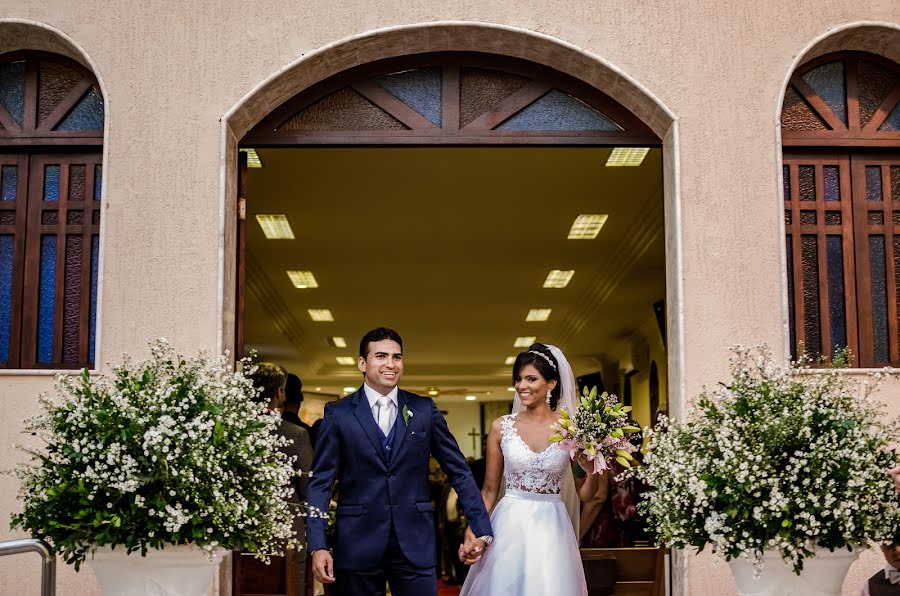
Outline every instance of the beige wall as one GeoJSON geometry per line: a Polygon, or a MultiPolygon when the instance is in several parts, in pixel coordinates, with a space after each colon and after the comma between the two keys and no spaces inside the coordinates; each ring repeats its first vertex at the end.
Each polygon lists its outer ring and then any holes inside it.
{"type": "MultiPolygon", "coordinates": [[[[892,27],[833,37],[814,51],[852,46],[897,54],[900,5],[893,0],[773,1],[672,0],[668,2],[596,2],[591,0],[330,2],[214,0],[137,2],[0,0],[0,17],[44,23],[72,42],[51,41],[25,26],[0,25],[0,50],[19,46],[64,49],[93,65],[102,83],[108,109],[102,251],[99,361],[115,359],[124,351],[142,353],[148,339],[162,335],[186,349],[227,345],[231,326],[231,234],[230,169],[236,138],[284,96],[338,69],[394,53],[454,48],[501,52],[542,61],[595,84],[643,117],[666,141],[667,245],[669,249],[669,395],[676,413],[684,399],[725,374],[729,344],[766,342],[783,352],[784,323],[776,116],[785,79],[811,43],[831,30],[860,21],[893,23],[892,27]],[[505,28],[427,25],[450,20],[499,24],[505,28]],[[372,35],[377,29],[422,24],[388,34],[372,35]],[[327,45],[358,36],[354,41],[327,49],[327,45]],[[284,68],[286,75],[262,85],[284,68]]],[[[35,395],[50,384],[49,377],[0,376],[0,419],[5,420],[0,467],[7,468],[18,458],[9,446],[19,437],[15,422],[34,412],[35,395]]],[[[733,594],[726,565],[713,566],[707,556],[687,559],[686,585],[690,594],[733,594]]],[[[0,593],[25,593],[36,588],[37,576],[22,558],[0,560],[0,593]]],[[[97,594],[91,575],[61,568],[58,581],[61,594],[97,594]]],[[[0,520],[15,509],[13,481],[0,480],[0,520]]],[[[900,413],[900,384],[884,397],[894,413],[900,413]]],[[[855,568],[848,595],[874,563],[855,568]]],[[[14,536],[0,522],[0,540],[14,536]]]]}

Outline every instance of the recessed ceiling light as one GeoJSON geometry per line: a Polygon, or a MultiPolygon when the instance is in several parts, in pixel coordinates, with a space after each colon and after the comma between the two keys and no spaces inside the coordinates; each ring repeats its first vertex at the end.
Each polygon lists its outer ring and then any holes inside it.
{"type": "Polygon", "coordinates": [[[515,363],[516,357],[514,356],[510,356],[505,359],[505,365],[509,366],[514,364],[515,363]]]}
{"type": "Polygon", "coordinates": [[[321,392],[322,390],[322,388],[320,387],[316,387],[315,390],[317,392],[321,392]]]}
{"type": "Polygon", "coordinates": [[[606,163],[607,167],[640,166],[649,151],[649,148],[635,147],[618,147],[613,149],[606,163]]]}
{"type": "Polygon", "coordinates": [[[473,401],[477,400],[477,397],[474,395],[469,395],[465,396],[465,398],[466,401],[473,401]]]}
{"type": "Polygon", "coordinates": [[[608,218],[607,214],[582,214],[577,216],[571,227],[567,239],[595,239],[608,218]]]}
{"type": "Polygon", "coordinates": [[[257,214],[256,218],[261,228],[267,239],[295,239],[294,234],[285,214],[257,214]]]}
{"type": "Polygon", "coordinates": [[[522,347],[527,348],[531,346],[536,341],[536,336],[521,336],[517,337],[514,343],[514,347],[522,347]]]}
{"type": "Polygon", "coordinates": [[[344,387],[343,390],[344,393],[352,393],[356,391],[356,388],[354,387],[344,387]]]}
{"type": "Polygon", "coordinates": [[[351,365],[356,364],[356,359],[352,357],[346,356],[336,357],[336,360],[339,365],[351,365]]]}
{"type": "Polygon", "coordinates": [[[308,309],[308,312],[312,320],[319,322],[333,321],[333,315],[329,309],[308,309]]]}
{"type": "Polygon", "coordinates": [[[317,288],[318,284],[312,272],[310,271],[286,271],[287,274],[295,288],[302,289],[317,288]]]}
{"type": "Polygon", "coordinates": [[[428,388],[427,388],[426,392],[428,396],[434,397],[438,396],[440,392],[438,388],[436,387],[430,387],[428,388]]]}
{"type": "Polygon", "coordinates": [[[530,309],[526,317],[526,322],[538,322],[547,321],[553,309],[546,308],[548,309],[530,309]]]}
{"type": "Polygon", "coordinates": [[[572,278],[575,272],[574,270],[551,270],[548,274],[543,286],[545,288],[565,288],[572,278]]]}
{"type": "Polygon", "coordinates": [[[328,341],[329,345],[340,348],[346,348],[347,346],[346,340],[342,337],[334,336],[336,337],[330,337],[328,341]]]}
{"type": "Polygon", "coordinates": [[[263,167],[260,159],[255,149],[251,148],[244,149],[240,149],[240,152],[247,154],[247,164],[248,168],[261,168],[263,167]]]}
{"type": "Polygon", "coordinates": [[[515,392],[517,390],[513,387],[509,387],[508,386],[507,391],[511,392],[515,392]]]}

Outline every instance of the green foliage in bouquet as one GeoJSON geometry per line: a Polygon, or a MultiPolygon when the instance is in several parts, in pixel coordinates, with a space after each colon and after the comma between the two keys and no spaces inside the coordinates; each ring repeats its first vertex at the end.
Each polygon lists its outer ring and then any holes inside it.
{"type": "Polygon", "coordinates": [[[561,417],[550,428],[555,433],[548,438],[550,442],[555,443],[573,457],[582,450],[593,464],[593,473],[600,473],[610,468],[613,459],[626,468],[630,468],[634,459],[631,453],[634,449],[627,437],[641,429],[629,424],[628,415],[632,408],[621,403],[616,396],[605,392],[599,394],[596,386],[591,389],[584,387],[577,410],[573,413],[561,408],[560,413],[561,417]]]}
{"type": "Polygon", "coordinates": [[[278,553],[292,538],[293,513],[285,501],[293,472],[290,461],[279,449],[286,440],[273,433],[278,423],[277,412],[262,412],[252,399],[256,392],[249,378],[233,370],[227,355],[214,358],[205,353],[193,358],[182,358],[162,339],[151,345],[151,358],[137,364],[128,359],[108,376],[59,376],[56,397],[40,396],[41,415],[26,421],[26,429],[44,441],[43,447],[22,449],[31,457],[17,468],[23,512],[13,515],[12,525],[45,540],[77,569],[96,546],[121,545],[130,552],[190,542],[208,550],[224,548],[260,553],[278,553]]]}
{"type": "Polygon", "coordinates": [[[738,346],[734,351],[731,380],[714,391],[703,394],[685,421],[663,420],[652,433],[646,464],[633,472],[654,488],[640,506],[660,535],[660,541],[677,548],[711,546],[728,560],[742,556],[758,565],[764,550],[776,550],[799,574],[805,558],[813,555],[815,549],[862,548],[870,541],[889,542],[900,525],[900,499],[886,470],[897,463],[898,455],[888,445],[896,437],[897,421],[887,422],[872,395],[882,374],[862,382],[835,368],[811,371],[806,360],[785,368],[776,366],[765,347],[754,353],[738,346]]]}

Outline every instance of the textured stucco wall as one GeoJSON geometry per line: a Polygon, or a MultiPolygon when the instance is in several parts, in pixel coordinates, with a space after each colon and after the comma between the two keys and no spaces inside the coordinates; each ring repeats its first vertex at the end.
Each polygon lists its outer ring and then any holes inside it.
{"type": "MultiPolygon", "coordinates": [[[[473,21],[497,24],[547,36],[539,43],[520,35],[519,55],[543,48],[547,62],[569,62],[582,78],[608,83],[604,90],[646,116],[666,139],[667,222],[681,226],[668,235],[667,246],[682,248],[681,267],[669,270],[671,321],[684,327],[670,357],[670,392],[690,396],[724,375],[729,344],[767,342],[781,352],[784,347],[782,267],[776,124],[779,98],[788,73],[805,48],[830,30],[859,21],[900,23],[900,4],[893,1],[827,0],[728,2],[705,0],[600,3],[588,0],[350,2],[315,0],[309,2],[214,0],[137,2],[0,0],[0,17],[30,20],[56,29],[72,41],[57,46],[67,53],[82,51],[102,79],[108,110],[102,250],[101,361],[117,358],[124,351],[141,353],[150,338],[162,335],[188,348],[213,347],[229,335],[231,290],[229,262],[231,203],[221,203],[233,185],[223,164],[237,140],[219,121],[230,112],[235,130],[253,124],[266,101],[241,100],[279,71],[316,50],[319,72],[327,72],[330,61],[364,63],[384,51],[378,35],[348,47],[352,55],[320,51],[331,44],[383,28],[420,24],[427,38],[429,21],[473,21]],[[636,97],[634,81],[659,98],[654,102],[636,97]],[[626,80],[592,60],[596,55],[631,78],[626,80]],[[677,127],[669,127],[662,109],[664,105],[677,119],[677,127]],[[570,45],[554,54],[550,37],[570,45]],[[683,285],[683,303],[673,301],[683,285]]],[[[8,468],[17,457],[9,446],[20,436],[16,422],[34,412],[35,394],[51,385],[49,377],[4,376],[0,376],[0,468],[8,468]]],[[[731,582],[726,565],[714,566],[706,555],[688,558],[686,581],[691,594],[729,594],[731,582]]],[[[0,560],[0,595],[36,591],[36,563],[18,558],[0,560]]],[[[815,51],[867,45],[875,38],[884,53],[897,52],[896,32],[869,28],[864,35],[850,33],[821,42],[815,51]]],[[[97,594],[92,575],[59,569],[60,594],[97,594]]],[[[509,49],[505,34],[485,28],[471,33],[471,50],[509,49]]],[[[0,46],[6,49],[38,43],[22,30],[0,24],[0,46]]],[[[0,479],[0,522],[15,508],[13,481],[0,479]]],[[[291,90],[311,72],[302,65],[268,86],[291,90]]],[[[894,413],[900,413],[900,385],[894,384],[885,397],[894,413]]],[[[857,579],[869,573],[870,564],[855,567],[857,579]]],[[[0,524],[0,540],[13,536],[0,524]]],[[[402,35],[392,51],[403,54],[402,35]]],[[[858,588],[848,579],[848,595],[858,588]]]]}

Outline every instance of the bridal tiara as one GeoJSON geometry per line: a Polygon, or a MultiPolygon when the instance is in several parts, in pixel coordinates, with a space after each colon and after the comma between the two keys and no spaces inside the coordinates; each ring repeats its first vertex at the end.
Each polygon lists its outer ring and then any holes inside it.
{"type": "Polygon", "coordinates": [[[527,353],[531,353],[536,354],[544,358],[548,363],[554,370],[557,370],[557,367],[547,355],[541,352],[535,350],[531,350],[527,353]]]}

